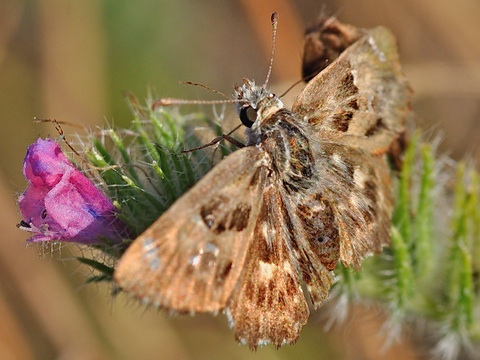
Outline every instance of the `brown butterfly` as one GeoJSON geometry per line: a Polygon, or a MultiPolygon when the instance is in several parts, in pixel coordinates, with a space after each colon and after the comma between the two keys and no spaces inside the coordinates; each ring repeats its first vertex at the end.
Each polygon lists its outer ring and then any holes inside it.
{"type": "Polygon", "coordinates": [[[318,73],[333,62],[338,56],[363,35],[361,30],[351,25],[342,23],[334,17],[321,16],[305,28],[305,34],[304,49],[302,63],[302,76],[307,82],[314,78],[318,73]]]}
{"type": "Polygon", "coordinates": [[[389,168],[384,156],[390,145],[403,131],[405,119],[409,110],[409,88],[400,69],[394,37],[386,28],[376,28],[368,31],[307,85],[297,98],[291,110],[286,109],[278,97],[252,80],[244,80],[243,85],[235,87],[234,97],[240,119],[246,127],[247,146],[227,156],[190,190],[179,199],[150,227],[133,242],[119,262],[114,277],[121,288],[147,304],[180,313],[225,312],[237,340],[253,349],[260,345],[271,343],[278,347],[295,342],[309,315],[308,296],[315,310],[327,300],[333,279],[333,271],[339,259],[346,266],[358,269],[364,257],[380,251],[389,241],[390,220],[393,202],[389,168]]]}
{"type": "MultiPolygon", "coordinates": [[[[321,16],[306,27],[305,34],[304,47],[302,63],[302,74],[303,78],[306,82],[310,81],[321,71],[332,63],[343,52],[350,46],[363,36],[368,35],[368,31],[360,29],[348,24],[342,23],[334,17],[321,16]]],[[[403,162],[403,154],[408,144],[409,131],[405,127],[405,131],[398,136],[390,145],[388,152],[388,157],[391,165],[394,170],[400,170],[403,162]]]]}

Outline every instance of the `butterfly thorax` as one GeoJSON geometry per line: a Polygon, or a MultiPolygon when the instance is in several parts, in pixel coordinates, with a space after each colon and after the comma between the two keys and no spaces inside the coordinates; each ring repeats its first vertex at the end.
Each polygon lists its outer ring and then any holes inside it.
{"type": "Polygon", "coordinates": [[[269,156],[273,169],[289,191],[297,191],[302,188],[308,188],[311,184],[311,180],[314,175],[314,160],[307,136],[300,126],[301,122],[295,119],[295,115],[290,110],[286,109],[280,99],[264,87],[256,86],[253,80],[244,79],[244,85],[235,87],[235,96],[238,100],[237,111],[242,122],[246,127],[247,146],[260,146],[269,156]]]}

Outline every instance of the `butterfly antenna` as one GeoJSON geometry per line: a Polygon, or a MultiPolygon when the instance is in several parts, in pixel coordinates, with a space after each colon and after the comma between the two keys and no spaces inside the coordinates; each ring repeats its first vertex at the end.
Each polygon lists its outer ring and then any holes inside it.
{"type": "Polygon", "coordinates": [[[152,109],[154,110],[158,107],[166,106],[183,105],[189,105],[210,104],[217,104],[234,103],[239,101],[233,99],[223,100],[190,100],[174,98],[161,98],[157,100],[152,104],[152,109]]]}
{"type": "Polygon", "coordinates": [[[214,93],[221,96],[230,101],[232,98],[219,91],[212,88],[206,85],[194,82],[188,81],[180,81],[181,84],[183,84],[201,87],[214,93]]]}
{"type": "Polygon", "coordinates": [[[274,56],[275,52],[276,38],[278,23],[278,16],[277,12],[275,12],[271,15],[272,31],[272,44],[270,62],[265,82],[262,88],[266,88],[267,85],[270,77],[273,65],[274,56]]]}
{"type": "Polygon", "coordinates": [[[154,110],[158,107],[166,106],[181,105],[187,105],[210,104],[217,104],[234,103],[239,101],[232,98],[219,91],[202,84],[189,81],[181,81],[180,83],[189,85],[198,86],[205,89],[210,91],[225,98],[225,100],[190,100],[174,98],[161,98],[155,101],[152,105],[152,109],[154,110]]]}

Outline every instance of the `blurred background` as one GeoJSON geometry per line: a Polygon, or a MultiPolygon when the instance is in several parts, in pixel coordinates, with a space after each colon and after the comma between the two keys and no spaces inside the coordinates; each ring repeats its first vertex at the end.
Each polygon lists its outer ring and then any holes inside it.
{"type": "MultiPolygon", "coordinates": [[[[303,29],[322,12],[359,27],[388,26],[397,37],[403,66],[415,92],[414,105],[418,127],[445,135],[441,148],[457,159],[467,154],[476,160],[479,154],[480,124],[480,3],[476,0],[401,0],[388,2],[377,0],[275,1],[167,0],[0,0],[0,204],[1,238],[0,267],[0,359],[196,359],[276,359],[299,358],[334,359],[414,359],[424,355],[412,345],[415,339],[407,339],[382,353],[382,312],[372,306],[356,308],[345,326],[324,332],[325,310],[312,315],[297,344],[277,350],[267,346],[254,353],[236,344],[223,316],[168,317],[164,314],[145,310],[122,296],[112,299],[106,285],[83,285],[88,273],[64,249],[46,255],[35,246],[25,247],[26,234],[14,227],[21,220],[14,201],[25,185],[20,169],[27,146],[39,136],[57,135],[51,124],[33,124],[33,117],[54,118],[94,129],[107,124],[128,127],[131,116],[124,100],[125,91],[133,92],[140,100],[151,94],[192,99],[208,99],[213,95],[199,88],[178,84],[179,79],[200,82],[226,93],[245,76],[264,82],[270,56],[271,34],[270,14],[275,10],[280,14],[275,61],[270,85],[280,93],[300,77],[303,29]]],[[[78,129],[66,128],[67,137],[78,129]]],[[[212,107],[202,107],[208,114],[212,107]]]]}

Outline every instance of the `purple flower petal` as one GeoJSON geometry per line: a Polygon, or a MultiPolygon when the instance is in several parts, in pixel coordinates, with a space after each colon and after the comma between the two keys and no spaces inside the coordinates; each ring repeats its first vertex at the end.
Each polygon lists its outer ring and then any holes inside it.
{"type": "Polygon", "coordinates": [[[57,143],[50,139],[39,139],[28,148],[23,167],[23,172],[29,183],[28,189],[18,198],[19,207],[24,219],[20,224],[20,228],[36,234],[27,240],[32,242],[53,241],[66,241],[90,245],[97,244],[105,244],[105,240],[111,243],[120,243],[122,239],[128,232],[124,223],[116,217],[117,211],[112,202],[87,178],[73,165],[63,153],[57,143]]]}

